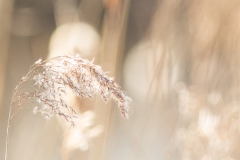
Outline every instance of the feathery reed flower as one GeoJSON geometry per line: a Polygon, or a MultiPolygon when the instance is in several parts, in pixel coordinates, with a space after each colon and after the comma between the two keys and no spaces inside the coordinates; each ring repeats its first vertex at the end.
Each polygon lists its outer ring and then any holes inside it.
{"type": "Polygon", "coordinates": [[[18,106],[21,106],[22,103],[30,99],[35,98],[39,102],[40,106],[34,107],[34,113],[39,112],[43,113],[47,119],[55,115],[63,116],[69,122],[73,123],[72,119],[77,116],[75,110],[66,104],[63,97],[66,93],[66,87],[70,88],[75,94],[77,96],[83,98],[92,98],[96,94],[100,94],[103,100],[106,102],[111,98],[112,98],[117,102],[123,117],[128,118],[129,103],[132,100],[124,94],[119,85],[115,82],[113,78],[107,76],[103,71],[100,66],[93,64],[93,62],[82,58],[78,55],[73,56],[71,55],[66,55],[53,58],[45,61],[39,60],[32,65],[29,72],[27,76],[23,77],[19,84],[15,89],[15,92],[13,98],[13,103],[18,102],[18,106]],[[33,81],[36,88],[33,92],[23,92],[21,91],[23,83],[28,81],[33,81]],[[66,109],[71,110],[73,114],[67,114],[66,109]],[[55,62],[57,63],[50,63],[55,62]]]}
{"type": "Polygon", "coordinates": [[[14,90],[11,102],[9,113],[8,125],[7,132],[6,149],[5,160],[7,159],[7,152],[8,140],[10,124],[10,120],[18,113],[22,110],[27,109],[22,106],[23,103],[33,103],[37,101],[39,105],[34,106],[33,113],[42,113],[47,120],[55,115],[59,116],[64,117],[67,122],[71,123],[71,125],[75,126],[76,119],[78,116],[77,112],[65,102],[64,97],[66,93],[66,89],[69,88],[75,93],[75,95],[81,98],[92,98],[96,94],[100,94],[103,100],[106,102],[111,98],[115,100],[118,104],[118,106],[123,117],[128,118],[129,104],[131,100],[121,89],[119,85],[115,82],[113,78],[107,76],[100,66],[93,64],[93,62],[82,58],[78,55],[68,55],[55,57],[44,61],[41,59],[37,61],[31,66],[29,71],[26,76],[24,76],[14,90]],[[32,83],[34,87],[33,91],[30,91],[23,87],[29,83],[26,82],[32,83]],[[12,110],[14,111],[12,115],[12,110]],[[14,108],[12,107],[17,106],[14,108]]]}

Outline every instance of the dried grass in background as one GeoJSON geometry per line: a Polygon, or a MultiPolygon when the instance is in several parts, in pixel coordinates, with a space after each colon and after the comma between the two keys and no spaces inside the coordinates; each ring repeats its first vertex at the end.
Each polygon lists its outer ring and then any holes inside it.
{"type": "MultiPolygon", "coordinates": [[[[100,38],[99,44],[100,50],[95,53],[97,63],[103,66],[104,70],[110,71],[116,79],[124,84],[124,89],[133,99],[133,106],[134,110],[130,110],[130,121],[124,121],[118,114],[116,107],[96,107],[93,103],[80,101],[76,103],[83,104],[79,108],[82,113],[89,110],[95,113],[95,124],[103,126],[104,132],[89,143],[89,149],[84,152],[75,150],[68,159],[89,159],[118,160],[127,159],[131,160],[164,159],[239,159],[237,142],[239,141],[238,124],[239,84],[239,27],[239,0],[212,0],[208,1],[186,0],[110,0],[98,2],[94,0],[82,1],[73,0],[69,3],[59,0],[52,4],[56,6],[54,12],[57,28],[64,24],[86,23],[91,26],[100,38]]],[[[21,150],[20,158],[29,159],[60,159],[59,149],[61,136],[57,138],[61,131],[51,129],[59,123],[54,120],[47,124],[43,134],[36,129],[26,148],[21,150]],[[37,148],[36,153],[28,152],[32,148],[37,148]],[[52,134],[48,134],[47,130],[52,130],[52,134]],[[41,145],[37,139],[42,139],[41,145]]],[[[30,65],[34,62],[30,55],[34,54],[34,60],[40,56],[39,51],[46,47],[35,47],[50,41],[46,36],[41,41],[34,41],[33,51],[26,49],[30,38],[16,37],[10,44],[11,51],[9,55],[10,59],[14,59],[19,69],[26,68],[24,64],[30,65]],[[23,60],[19,59],[19,52],[25,53],[23,60]]],[[[25,127],[25,123],[36,124],[32,117],[25,115],[19,118],[20,128],[12,132],[17,134],[12,136],[12,140],[19,140],[12,152],[17,153],[25,139],[24,134],[28,133],[29,129],[25,127]]],[[[25,72],[12,72],[14,67],[7,67],[8,80],[19,79],[25,72]]],[[[78,45],[74,43],[72,50],[79,50],[78,45]]],[[[55,28],[54,24],[52,28],[46,35],[50,35],[55,28]]],[[[95,104],[100,106],[100,100],[96,100],[95,104]]],[[[5,95],[11,95],[6,90],[5,95]]],[[[13,160],[20,157],[12,157],[13,160]]]]}

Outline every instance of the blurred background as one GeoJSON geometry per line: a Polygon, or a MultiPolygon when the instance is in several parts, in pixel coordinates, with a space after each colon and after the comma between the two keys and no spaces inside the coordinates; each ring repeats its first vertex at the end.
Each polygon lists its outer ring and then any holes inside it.
{"type": "Polygon", "coordinates": [[[235,160],[240,159],[240,69],[240,0],[90,0],[0,0],[0,129],[0,159],[4,159],[7,119],[11,97],[13,90],[23,76],[27,74],[30,65],[40,58],[47,59],[55,56],[78,53],[84,58],[91,60],[95,57],[95,63],[101,65],[105,71],[109,71],[108,75],[115,77],[115,79],[132,99],[129,120],[123,119],[115,103],[111,102],[105,104],[98,95],[92,100],[75,98],[72,94],[68,98],[68,103],[80,113],[79,123],[81,127],[75,130],[65,125],[61,118],[55,117],[48,121],[38,114],[34,115],[32,109],[23,112],[15,117],[11,122],[11,128],[9,142],[9,160],[133,160],[235,160]]]}

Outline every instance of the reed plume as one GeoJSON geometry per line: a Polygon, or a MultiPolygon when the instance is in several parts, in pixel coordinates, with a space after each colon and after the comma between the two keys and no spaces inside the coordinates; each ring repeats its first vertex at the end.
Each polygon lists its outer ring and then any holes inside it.
{"type": "Polygon", "coordinates": [[[81,98],[88,98],[92,99],[98,93],[106,103],[112,98],[117,102],[122,116],[128,119],[129,104],[131,100],[121,89],[121,87],[116,83],[112,77],[107,76],[100,66],[93,64],[93,62],[82,58],[78,55],[68,55],[55,57],[44,61],[40,59],[33,64],[26,76],[24,76],[14,90],[11,102],[8,121],[7,130],[5,160],[7,160],[8,144],[10,125],[10,121],[15,115],[28,108],[22,106],[23,104],[39,102],[33,107],[33,113],[42,113],[47,120],[56,115],[62,117],[73,126],[75,126],[76,119],[78,116],[77,112],[65,102],[64,98],[67,88],[71,89],[75,95],[81,98]],[[25,86],[28,84],[32,84],[35,89],[30,90],[25,86]]]}

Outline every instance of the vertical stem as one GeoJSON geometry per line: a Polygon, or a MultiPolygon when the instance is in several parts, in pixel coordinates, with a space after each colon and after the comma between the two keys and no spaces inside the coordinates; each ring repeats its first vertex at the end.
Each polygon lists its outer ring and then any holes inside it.
{"type": "MultiPolygon", "coordinates": [[[[4,89],[4,76],[6,69],[6,67],[7,63],[6,63],[8,52],[9,41],[10,35],[11,22],[12,16],[12,12],[14,1],[12,0],[7,1],[1,0],[0,1],[0,42],[0,51],[1,55],[0,62],[0,70],[1,74],[0,79],[0,101],[2,100],[4,89]]],[[[7,132],[6,145],[5,160],[7,160],[7,155],[8,139],[10,124],[10,119],[12,104],[10,107],[10,111],[8,119],[8,125],[7,132]]]]}
{"type": "MultiPolygon", "coordinates": [[[[100,61],[99,63],[103,69],[109,71],[111,76],[112,76],[119,80],[120,79],[118,75],[120,70],[120,66],[123,54],[123,50],[126,31],[127,20],[130,3],[130,0],[117,0],[119,6],[115,6],[114,4],[116,0],[108,0],[105,2],[109,3],[108,10],[105,11],[106,15],[104,16],[103,29],[102,33],[103,35],[102,46],[101,51],[99,57],[100,61]]],[[[96,159],[101,160],[105,160],[107,156],[109,150],[110,144],[107,142],[110,135],[110,127],[114,127],[114,116],[110,117],[111,107],[112,103],[108,102],[107,107],[100,97],[98,97],[95,102],[96,106],[94,110],[98,116],[96,117],[95,121],[99,124],[104,126],[105,130],[97,139],[93,140],[94,146],[90,151],[89,158],[90,160],[94,160],[96,159]]]]}
{"type": "Polygon", "coordinates": [[[12,103],[10,106],[8,118],[7,127],[6,143],[5,157],[5,160],[7,160],[8,152],[8,142],[9,138],[10,126],[11,112],[12,108],[12,103]]]}
{"type": "MultiPolygon", "coordinates": [[[[1,56],[0,61],[0,98],[0,102],[3,101],[4,89],[5,85],[5,74],[7,70],[6,68],[8,64],[7,63],[9,51],[10,37],[10,31],[12,18],[13,4],[14,4],[13,0],[0,0],[0,40],[0,52],[1,56]]],[[[1,104],[0,107],[2,107],[1,104]]]]}

